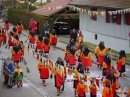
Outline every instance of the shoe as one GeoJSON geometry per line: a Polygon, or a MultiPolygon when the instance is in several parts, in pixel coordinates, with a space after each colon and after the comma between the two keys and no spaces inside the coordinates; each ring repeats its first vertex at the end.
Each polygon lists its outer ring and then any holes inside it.
{"type": "Polygon", "coordinates": [[[18,86],[17,86],[18,88],[20,87],[18,86]]]}
{"type": "Polygon", "coordinates": [[[99,66],[98,69],[99,70],[100,70],[99,66]]]}
{"type": "Polygon", "coordinates": [[[57,93],[57,96],[60,96],[60,93],[57,93]]]}
{"type": "Polygon", "coordinates": [[[23,86],[22,84],[21,87],[23,86]]]}
{"type": "Polygon", "coordinates": [[[45,86],[46,86],[46,84],[42,84],[45,86]]]}
{"type": "Polygon", "coordinates": [[[126,76],[124,76],[124,79],[126,79],[126,76]]]}

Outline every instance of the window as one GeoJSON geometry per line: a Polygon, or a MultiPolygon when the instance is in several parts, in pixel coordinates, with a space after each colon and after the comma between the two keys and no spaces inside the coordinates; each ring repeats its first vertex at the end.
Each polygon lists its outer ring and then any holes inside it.
{"type": "Polygon", "coordinates": [[[95,40],[97,40],[97,34],[95,34],[95,40]]]}
{"type": "Polygon", "coordinates": [[[94,11],[96,12],[92,14],[91,19],[95,21],[97,20],[97,15],[96,14],[97,8],[93,8],[90,10],[94,12],[94,11]]]}

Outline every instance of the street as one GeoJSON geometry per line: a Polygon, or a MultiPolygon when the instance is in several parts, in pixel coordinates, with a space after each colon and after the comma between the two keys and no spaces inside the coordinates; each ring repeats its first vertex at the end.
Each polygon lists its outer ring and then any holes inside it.
{"type": "MultiPolygon", "coordinates": [[[[27,65],[30,70],[30,73],[25,72],[27,71],[25,66],[22,61],[21,63],[20,61],[20,65],[24,72],[24,76],[23,83],[24,83],[22,88],[13,87],[12,89],[6,89],[5,85],[3,83],[2,87],[2,90],[0,92],[0,97],[57,97],[57,92],[55,87],[54,86],[54,78],[52,79],[48,79],[46,82],[47,85],[45,86],[43,86],[42,81],[39,76],[39,71],[37,69],[37,65],[38,61],[33,57],[31,53],[28,53],[28,51],[25,51],[25,58],[27,62],[27,65]]],[[[66,81],[65,85],[65,89],[60,95],[60,97],[74,97],[73,82],[70,82],[66,81]]],[[[51,61],[56,62],[57,58],[60,57],[63,59],[64,57],[64,52],[60,49],[53,50],[51,49],[48,57],[51,61]]],[[[100,77],[102,76],[102,72],[101,70],[97,70],[97,66],[94,63],[90,71],[91,72],[88,76],[98,77],[99,75],[100,77]]],[[[119,78],[119,82],[123,88],[124,86],[125,88],[126,93],[127,91],[130,86],[130,80],[129,78],[123,79],[125,78],[119,78]]],[[[12,49],[5,49],[5,45],[1,45],[3,46],[0,49],[0,50],[7,58],[7,56],[11,56],[11,52],[9,51],[12,49]]],[[[27,38],[27,37],[23,35],[21,35],[20,38],[24,43],[27,38]]],[[[60,46],[64,47],[67,45],[59,42],[57,46],[62,47],[60,46]],[[65,46],[62,46],[63,45],[65,46]]],[[[102,86],[99,90],[98,95],[97,97],[101,97],[101,92],[102,86]]],[[[2,21],[0,19],[0,25],[4,26],[3,25],[2,21]]],[[[128,65],[126,70],[129,71],[130,69],[130,68],[128,65]]],[[[29,42],[23,44],[27,47],[28,43],[29,42]]],[[[67,78],[68,80],[70,79],[69,74],[67,78]]],[[[23,32],[23,33],[27,33],[25,29],[23,32]]],[[[88,92],[87,97],[90,97],[88,92]]],[[[113,61],[114,64],[117,62],[113,61]]],[[[10,29],[12,29],[12,24],[10,29]]],[[[126,97],[126,95],[122,96],[125,97],[126,97]]],[[[94,58],[96,57],[94,56],[93,56],[94,58]]],[[[88,83],[89,85],[89,80],[88,83]]]]}

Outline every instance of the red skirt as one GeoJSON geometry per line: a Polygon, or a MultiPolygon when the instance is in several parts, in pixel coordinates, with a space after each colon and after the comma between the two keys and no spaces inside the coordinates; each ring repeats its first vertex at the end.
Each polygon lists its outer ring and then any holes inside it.
{"type": "Polygon", "coordinates": [[[11,40],[9,40],[8,43],[9,46],[13,46],[13,41],[11,40]]]}
{"type": "Polygon", "coordinates": [[[99,64],[103,64],[104,58],[104,56],[98,56],[98,62],[99,64]]]}
{"type": "Polygon", "coordinates": [[[48,79],[49,77],[49,69],[46,67],[44,68],[39,69],[41,70],[40,73],[40,78],[43,79],[48,79]]]}
{"type": "Polygon", "coordinates": [[[63,84],[63,77],[61,75],[57,74],[55,76],[55,86],[57,87],[61,87],[63,84]]]}
{"type": "Polygon", "coordinates": [[[43,44],[40,42],[38,42],[37,45],[37,49],[43,49],[43,44]]]}
{"type": "Polygon", "coordinates": [[[49,53],[50,49],[50,46],[48,45],[44,45],[44,49],[43,47],[44,53],[49,53]]]}
{"type": "Polygon", "coordinates": [[[112,86],[112,92],[114,96],[116,92],[116,86],[114,86],[116,85],[112,86]]]}
{"type": "Polygon", "coordinates": [[[13,58],[14,56],[14,62],[19,61],[21,56],[20,54],[14,54],[13,58]]]}
{"type": "Polygon", "coordinates": [[[31,38],[30,39],[30,43],[35,44],[35,38],[33,37],[31,38]]]}
{"type": "Polygon", "coordinates": [[[92,66],[92,62],[91,62],[90,58],[83,58],[82,63],[84,67],[91,67],[92,66]]]}
{"type": "Polygon", "coordinates": [[[122,70],[122,62],[117,62],[117,70],[120,71],[122,70]]]}
{"type": "Polygon", "coordinates": [[[21,55],[22,56],[24,56],[24,50],[20,51],[22,52],[21,55]]]}
{"type": "Polygon", "coordinates": [[[53,37],[51,43],[52,45],[56,45],[57,43],[57,38],[55,37],[53,37]]]}
{"type": "Polygon", "coordinates": [[[64,59],[68,64],[69,60],[69,57],[66,53],[64,59]]]}
{"type": "Polygon", "coordinates": [[[106,97],[113,97],[112,94],[106,94],[106,97]]]}
{"type": "Polygon", "coordinates": [[[85,93],[84,88],[80,88],[82,89],[79,89],[78,94],[79,97],[85,97],[85,93]]]}
{"type": "Polygon", "coordinates": [[[76,59],[74,55],[73,56],[69,56],[69,64],[72,66],[76,64],[76,59]]]}

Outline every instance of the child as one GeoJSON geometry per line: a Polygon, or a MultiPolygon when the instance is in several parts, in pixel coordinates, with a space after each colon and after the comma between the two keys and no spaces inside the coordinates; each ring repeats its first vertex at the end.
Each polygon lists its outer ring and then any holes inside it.
{"type": "Polygon", "coordinates": [[[51,44],[52,44],[54,49],[56,49],[57,41],[57,37],[55,32],[53,32],[52,35],[51,44]]]}
{"type": "Polygon", "coordinates": [[[17,28],[15,27],[14,26],[12,30],[13,34],[14,38],[17,34],[18,36],[17,28]]]}
{"type": "Polygon", "coordinates": [[[123,73],[124,78],[126,78],[126,73],[125,75],[126,70],[125,69],[126,59],[126,55],[124,50],[121,50],[119,54],[119,56],[120,54],[119,59],[117,63],[118,65],[116,66],[121,67],[116,69],[120,72],[120,77],[121,77],[123,73]]]}
{"type": "Polygon", "coordinates": [[[5,48],[7,48],[8,45],[9,47],[10,49],[10,46],[13,46],[13,33],[14,32],[10,31],[8,40],[8,44],[5,48]]]}
{"type": "Polygon", "coordinates": [[[9,24],[8,20],[6,20],[4,26],[5,26],[5,30],[8,32],[10,24],[9,24]]]}
{"type": "Polygon", "coordinates": [[[25,42],[27,42],[27,40],[28,40],[30,36],[30,32],[32,32],[32,28],[30,26],[28,30],[27,29],[28,35],[28,36],[25,42]]]}
{"type": "Polygon", "coordinates": [[[15,70],[15,79],[17,82],[17,86],[19,89],[20,85],[22,88],[22,83],[23,75],[23,71],[20,67],[19,64],[15,70]]]}
{"type": "Polygon", "coordinates": [[[46,58],[48,58],[48,54],[50,50],[50,46],[48,38],[46,37],[44,40],[44,44],[43,48],[44,52],[46,58]]]}
{"type": "Polygon", "coordinates": [[[49,60],[45,59],[46,58],[41,58],[39,63],[38,64],[38,68],[40,73],[40,77],[42,80],[44,86],[46,86],[46,79],[50,78],[49,77],[49,71],[50,67],[49,64],[49,60]]]}
{"type": "Polygon", "coordinates": [[[78,38],[78,45],[80,45],[83,41],[83,36],[81,34],[78,38]]]}
{"type": "Polygon", "coordinates": [[[13,39],[13,47],[15,47],[15,46],[20,44],[19,36],[17,35],[15,35],[13,39]]]}
{"type": "Polygon", "coordinates": [[[24,55],[24,51],[25,47],[23,43],[23,41],[20,42],[21,52],[21,56],[20,61],[23,61],[24,55]]]}
{"type": "Polygon", "coordinates": [[[96,85],[95,85],[93,80],[91,80],[91,83],[89,87],[90,91],[90,97],[98,97],[96,96],[97,92],[97,88],[96,85]]]}
{"type": "Polygon", "coordinates": [[[34,32],[30,32],[29,39],[31,46],[31,48],[35,48],[34,45],[35,47],[36,37],[36,36],[34,32]]]}
{"type": "Polygon", "coordinates": [[[18,36],[19,35],[20,36],[22,32],[23,26],[20,20],[17,25],[18,36]]]}
{"type": "Polygon", "coordinates": [[[2,34],[0,31],[0,48],[1,46],[3,41],[2,34]]]}
{"type": "Polygon", "coordinates": [[[6,38],[7,38],[5,29],[2,29],[2,35],[3,41],[3,45],[6,44],[6,38]]]}
{"type": "Polygon", "coordinates": [[[90,73],[89,70],[92,65],[93,58],[91,52],[90,54],[90,50],[88,48],[84,48],[83,53],[82,63],[85,69],[86,72],[87,70],[87,73],[90,73]]]}
{"type": "Polygon", "coordinates": [[[130,95],[130,87],[128,90],[127,96],[129,97],[130,95]]]}
{"type": "Polygon", "coordinates": [[[78,97],[86,97],[86,93],[88,93],[88,87],[84,81],[84,79],[81,79],[79,84],[77,85],[77,89],[76,90],[78,94],[78,97]]]}
{"type": "Polygon", "coordinates": [[[78,62],[82,62],[83,56],[83,45],[80,45],[79,49],[78,50],[79,53],[78,62]]]}

